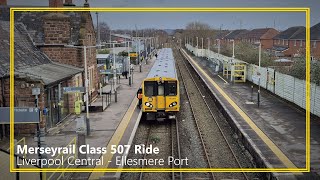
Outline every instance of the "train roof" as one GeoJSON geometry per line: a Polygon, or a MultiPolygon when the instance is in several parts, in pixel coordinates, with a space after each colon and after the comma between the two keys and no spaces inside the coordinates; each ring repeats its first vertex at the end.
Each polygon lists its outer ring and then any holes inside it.
{"type": "Polygon", "coordinates": [[[147,78],[160,77],[173,78],[177,78],[175,63],[173,55],[173,52],[171,48],[163,48],[158,51],[158,56],[154,64],[147,77],[147,78]]]}

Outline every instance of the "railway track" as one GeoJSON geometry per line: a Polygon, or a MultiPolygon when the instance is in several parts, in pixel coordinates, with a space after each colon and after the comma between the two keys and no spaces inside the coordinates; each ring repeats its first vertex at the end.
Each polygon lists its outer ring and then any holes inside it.
{"type": "MultiPolygon", "coordinates": [[[[162,153],[160,156],[161,158],[166,159],[170,156],[174,157],[176,159],[181,159],[180,150],[179,129],[178,124],[178,120],[176,119],[171,121],[171,123],[167,122],[161,123],[163,122],[159,122],[162,124],[158,124],[149,123],[146,144],[144,145],[148,146],[151,144],[158,143],[157,145],[162,153]],[[157,138],[161,133],[161,140],[157,138]],[[163,141],[161,143],[157,142],[159,141],[163,141]],[[172,144],[169,147],[168,144],[172,144]]],[[[171,179],[175,180],[180,179],[182,180],[182,173],[180,172],[174,172],[170,173],[160,173],[158,174],[156,179],[171,179]]],[[[154,173],[151,173],[141,172],[139,176],[139,180],[148,179],[154,179],[154,173]]],[[[152,159],[159,158],[159,155],[149,154],[145,154],[143,158],[144,159],[152,159]]],[[[163,166],[159,167],[155,167],[153,166],[148,168],[180,168],[181,168],[181,164],[180,166],[176,166],[172,164],[170,167],[169,166],[165,167],[163,166]]],[[[147,166],[142,166],[141,168],[147,168],[149,167],[147,166]]]]}
{"type": "MultiPolygon", "coordinates": [[[[205,91],[204,87],[201,87],[200,81],[196,79],[195,75],[196,73],[188,62],[182,55],[176,47],[174,47],[174,52],[178,71],[180,72],[182,79],[180,79],[184,85],[190,104],[192,112],[199,135],[203,149],[209,168],[242,168],[240,161],[235,153],[231,144],[230,143],[218,121],[221,119],[221,116],[217,110],[212,108],[206,100],[211,97],[206,97],[204,91],[205,91]]],[[[249,179],[246,173],[214,173],[210,173],[212,179],[249,179]]]]}

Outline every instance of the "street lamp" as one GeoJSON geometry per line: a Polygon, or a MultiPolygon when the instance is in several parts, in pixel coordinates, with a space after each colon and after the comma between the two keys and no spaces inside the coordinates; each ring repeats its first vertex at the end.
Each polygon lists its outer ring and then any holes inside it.
{"type": "Polygon", "coordinates": [[[208,52],[210,49],[210,38],[206,38],[208,39],[208,52]]]}
{"type": "Polygon", "coordinates": [[[203,49],[203,38],[201,38],[202,40],[202,48],[200,49],[203,49]]]}
{"type": "Polygon", "coordinates": [[[197,45],[196,47],[198,48],[198,37],[196,37],[196,41],[197,45]]]}
{"type": "Polygon", "coordinates": [[[235,58],[235,41],[233,39],[231,40],[233,43],[233,53],[232,58],[235,58]]]}
{"type": "MultiPolygon", "coordinates": [[[[87,52],[86,54],[87,48],[93,48],[98,47],[101,45],[95,46],[81,46],[67,45],[63,46],[65,47],[72,48],[76,48],[83,49],[84,51],[84,60],[85,76],[85,89],[86,95],[85,93],[86,105],[86,112],[87,124],[88,122],[87,126],[89,127],[86,127],[90,130],[89,115],[89,106],[88,108],[89,102],[89,86],[88,88],[89,84],[88,75],[87,58],[87,52]]],[[[88,130],[88,134],[90,134],[90,131],[89,132],[88,130]]]]}
{"type": "Polygon", "coordinates": [[[220,39],[216,39],[218,42],[218,54],[220,54],[220,39]]]}
{"type": "Polygon", "coordinates": [[[117,102],[117,86],[116,88],[117,84],[117,74],[116,63],[115,54],[116,56],[115,49],[115,43],[113,43],[113,64],[114,78],[113,76],[114,82],[114,88],[115,98],[115,102],[117,102]]]}
{"type": "Polygon", "coordinates": [[[260,86],[261,72],[261,42],[259,42],[259,73],[258,74],[259,78],[259,82],[258,95],[258,108],[260,105],[260,86]]]}

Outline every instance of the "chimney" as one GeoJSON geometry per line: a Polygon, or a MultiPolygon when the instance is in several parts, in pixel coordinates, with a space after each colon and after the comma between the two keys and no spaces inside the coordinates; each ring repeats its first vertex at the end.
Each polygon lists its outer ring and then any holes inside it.
{"type": "Polygon", "coordinates": [[[2,5],[6,6],[7,4],[7,0],[0,0],[0,5],[2,5]]]}
{"type": "Polygon", "coordinates": [[[65,0],[65,3],[62,5],[67,6],[75,6],[75,3],[74,5],[72,0],[65,0]]]}
{"type": "Polygon", "coordinates": [[[70,28],[70,16],[60,13],[50,13],[43,16],[43,20],[44,24],[43,23],[45,45],[46,44],[68,44],[70,40],[70,33],[71,35],[70,28]]]}
{"type": "Polygon", "coordinates": [[[49,7],[55,7],[53,8],[63,7],[63,0],[49,0],[49,7]]]}

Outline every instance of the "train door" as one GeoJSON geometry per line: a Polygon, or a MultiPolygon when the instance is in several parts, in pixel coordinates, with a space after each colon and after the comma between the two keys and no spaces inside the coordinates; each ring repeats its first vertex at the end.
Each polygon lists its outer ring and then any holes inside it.
{"type": "Polygon", "coordinates": [[[165,88],[163,83],[159,83],[157,89],[158,94],[157,99],[157,103],[156,101],[157,105],[157,110],[165,110],[166,101],[165,94],[165,88]]]}

